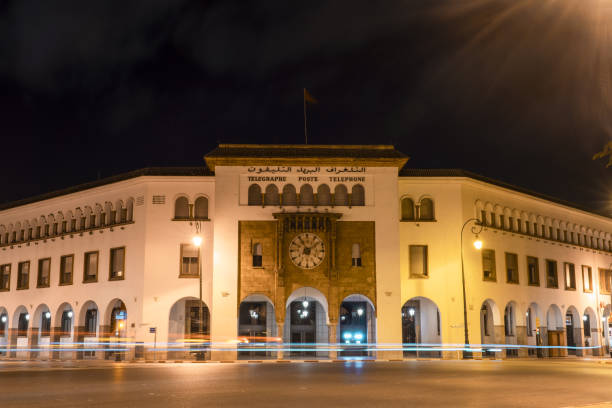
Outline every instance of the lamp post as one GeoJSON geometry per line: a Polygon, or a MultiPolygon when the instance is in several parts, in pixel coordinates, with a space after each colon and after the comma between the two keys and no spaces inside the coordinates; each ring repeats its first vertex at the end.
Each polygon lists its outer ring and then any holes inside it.
{"type": "MultiPolygon", "coordinates": [[[[202,284],[201,257],[201,250],[202,238],[199,233],[200,233],[200,224],[197,220],[195,223],[196,229],[196,235],[192,239],[193,244],[197,247],[198,263],[199,289],[199,316],[198,331],[200,336],[200,340],[204,339],[203,338],[203,317],[202,284]]],[[[200,351],[198,351],[197,356],[198,360],[203,359],[203,353],[200,351]]],[[[202,344],[199,345],[202,347],[202,344]]]]}
{"type": "Polygon", "coordinates": [[[472,359],[472,352],[468,351],[469,345],[469,337],[467,317],[466,292],[463,250],[463,235],[465,227],[471,222],[475,224],[471,228],[472,233],[475,235],[474,247],[479,251],[482,247],[482,241],[478,238],[478,234],[482,231],[483,225],[481,221],[476,218],[470,218],[464,222],[461,231],[461,237],[460,241],[461,251],[461,270],[462,284],[463,306],[464,334],[464,340],[463,359],[472,359]]]}

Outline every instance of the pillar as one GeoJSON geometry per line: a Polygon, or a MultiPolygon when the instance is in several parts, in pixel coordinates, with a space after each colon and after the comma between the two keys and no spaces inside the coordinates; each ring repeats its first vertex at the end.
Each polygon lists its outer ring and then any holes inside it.
{"type": "Polygon", "coordinates": [[[35,327],[33,327],[29,330],[28,335],[28,342],[30,351],[29,352],[29,358],[30,360],[34,360],[38,358],[39,356],[39,351],[35,350],[33,350],[38,348],[38,338],[39,328],[35,327]]]}
{"type": "Polygon", "coordinates": [[[338,326],[337,322],[331,321],[328,325],[328,336],[329,338],[328,343],[330,350],[328,354],[330,359],[337,359],[337,328],[338,326]]]}
{"type": "Polygon", "coordinates": [[[277,337],[281,339],[277,346],[276,358],[279,359],[283,359],[284,357],[284,350],[285,345],[283,340],[284,322],[283,320],[277,320],[279,319],[276,320],[277,324],[277,337]]]}

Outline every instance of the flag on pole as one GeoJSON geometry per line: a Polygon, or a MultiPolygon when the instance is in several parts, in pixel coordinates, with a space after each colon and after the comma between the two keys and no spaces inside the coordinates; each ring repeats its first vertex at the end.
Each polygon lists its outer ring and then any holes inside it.
{"type": "Polygon", "coordinates": [[[319,102],[306,90],[308,89],[304,88],[304,101],[312,104],[316,104],[319,102]]]}

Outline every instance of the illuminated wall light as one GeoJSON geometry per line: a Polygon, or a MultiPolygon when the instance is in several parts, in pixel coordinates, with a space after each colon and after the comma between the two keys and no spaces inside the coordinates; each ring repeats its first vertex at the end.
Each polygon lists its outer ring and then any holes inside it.
{"type": "Polygon", "coordinates": [[[476,239],[473,244],[474,244],[474,247],[478,250],[482,249],[483,243],[478,237],[477,235],[476,238],[476,239]]]}
{"type": "Polygon", "coordinates": [[[45,314],[45,318],[48,319],[50,319],[51,315],[51,314],[48,310],[45,314]]]}
{"type": "Polygon", "coordinates": [[[305,299],[302,303],[303,307],[306,308],[309,306],[309,302],[306,300],[305,299]]]}
{"type": "Polygon", "coordinates": [[[72,318],[73,317],[73,313],[74,312],[70,311],[67,313],[68,318],[72,318]]]}
{"type": "Polygon", "coordinates": [[[362,310],[364,309],[360,308],[357,310],[357,314],[360,316],[362,316],[364,311],[362,310]]]}
{"type": "Polygon", "coordinates": [[[414,308],[410,308],[409,310],[409,314],[412,318],[415,314],[415,310],[414,308]]]}
{"type": "Polygon", "coordinates": [[[344,339],[348,339],[352,338],[352,333],[349,332],[345,332],[343,335],[344,339]]]}
{"type": "Polygon", "coordinates": [[[7,321],[7,316],[5,315],[3,315],[0,320],[1,320],[2,323],[6,323],[7,321]]]}
{"type": "Polygon", "coordinates": [[[29,313],[25,315],[25,319],[29,321],[30,317],[29,313]]]}
{"type": "Polygon", "coordinates": [[[588,316],[586,315],[583,316],[583,321],[587,321],[588,320],[588,316]]]}

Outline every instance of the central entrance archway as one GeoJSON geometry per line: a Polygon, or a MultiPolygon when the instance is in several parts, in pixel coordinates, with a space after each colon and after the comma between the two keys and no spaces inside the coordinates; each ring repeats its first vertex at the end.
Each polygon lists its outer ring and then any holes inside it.
{"type": "Polygon", "coordinates": [[[317,346],[320,344],[327,344],[329,340],[328,315],[328,302],[324,295],[316,289],[308,287],[304,287],[296,290],[291,294],[287,300],[285,326],[283,332],[284,341],[290,343],[290,356],[295,357],[324,357],[328,355],[328,350],[319,350],[317,346]]]}
{"type": "Polygon", "coordinates": [[[359,294],[353,294],[345,298],[340,305],[339,322],[339,328],[336,341],[342,345],[339,356],[368,356],[372,354],[369,350],[369,345],[376,342],[376,319],[374,307],[370,299],[363,295],[359,294]]]}

